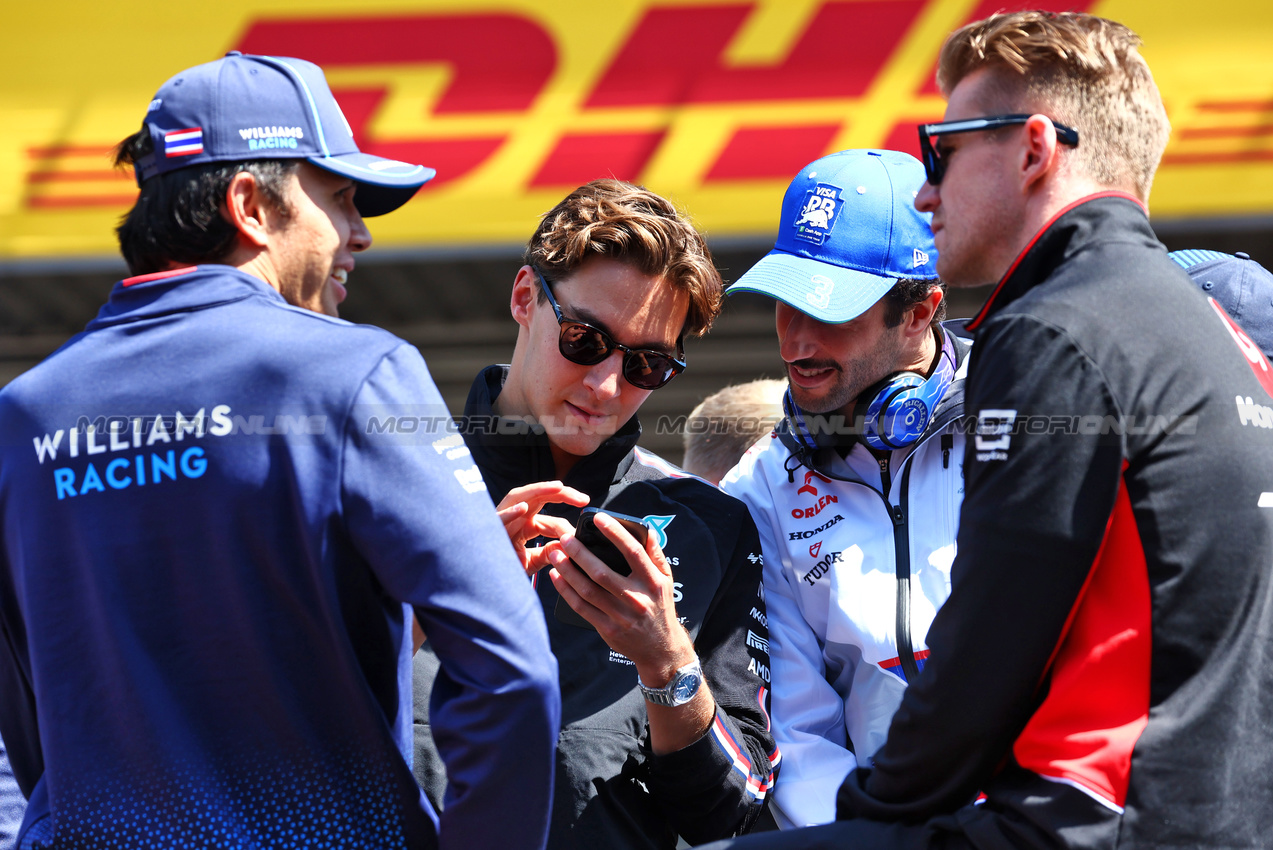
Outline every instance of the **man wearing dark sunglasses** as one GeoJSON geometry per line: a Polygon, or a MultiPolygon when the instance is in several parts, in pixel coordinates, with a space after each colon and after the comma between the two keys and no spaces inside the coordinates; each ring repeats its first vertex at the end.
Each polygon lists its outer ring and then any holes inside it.
{"type": "Polygon", "coordinates": [[[945,122],[920,128],[929,173],[915,205],[932,216],[940,275],[951,285],[997,284],[971,328],[977,336],[968,373],[966,407],[977,422],[965,455],[965,491],[949,598],[928,630],[928,663],[903,696],[884,745],[840,786],[836,824],[783,834],[771,847],[962,848],[1268,847],[1273,833],[1273,667],[1268,650],[1273,603],[1273,434],[1258,412],[1273,403],[1273,368],[1222,308],[1207,300],[1156,239],[1146,213],[1150,184],[1168,135],[1167,116],[1134,32],[1087,14],[1023,12],[976,21],[953,34],[942,48],[937,81],[949,100],[945,122]]]}
{"type": "MultiPolygon", "coordinates": [[[[674,848],[678,834],[695,843],[747,832],[760,816],[779,759],[768,725],[768,642],[758,535],[744,504],[636,446],[641,429],[635,413],[647,397],[686,368],[683,338],[704,333],[720,310],[723,285],[701,236],[668,201],[635,185],[602,179],[580,187],[547,213],[530,241],[512,287],[511,312],[520,327],[510,365],[488,367],[476,378],[465,409],[464,438],[537,587],[558,664],[564,708],[549,848],[674,848]],[[644,547],[612,518],[599,516],[596,527],[616,544],[632,573],[624,576],[607,566],[571,533],[581,508],[589,505],[642,520],[649,530],[644,547]],[[526,550],[535,537],[553,541],[526,550]]],[[[426,726],[429,689],[438,665],[427,646],[417,655],[417,778],[435,800],[445,786],[442,766],[426,726]]]]}

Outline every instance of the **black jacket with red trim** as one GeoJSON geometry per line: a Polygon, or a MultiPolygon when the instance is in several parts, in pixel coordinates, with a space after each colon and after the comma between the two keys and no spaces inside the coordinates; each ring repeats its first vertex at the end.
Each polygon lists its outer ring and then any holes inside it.
{"type": "MultiPolygon", "coordinates": [[[[594,506],[646,519],[655,528],[673,573],[676,611],[692,638],[717,707],[712,725],[699,740],[674,753],[655,755],[649,745],[646,707],[632,662],[609,648],[596,631],[559,621],[554,615],[559,596],[548,576],[537,576],[536,588],[546,617],[551,648],[559,663],[563,726],[558,743],[555,793],[547,846],[552,850],[673,850],[679,834],[694,844],[750,831],[760,814],[778,767],[779,753],[769,729],[769,656],[759,537],[744,503],[636,446],[642,428],[635,418],[569,471],[563,482],[586,493],[594,506]]],[[[465,407],[464,436],[494,501],[515,487],[556,477],[547,436],[495,416],[493,405],[507,375],[507,366],[490,366],[477,376],[465,407]]],[[[445,775],[439,752],[449,745],[432,737],[427,712],[439,661],[426,644],[415,657],[415,776],[434,804],[444,808],[445,775]]],[[[580,508],[551,504],[543,512],[576,521],[580,508]]]]}
{"type": "Polygon", "coordinates": [[[873,767],[850,774],[839,795],[839,816],[920,822],[963,833],[975,847],[1268,847],[1273,835],[1273,372],[1235,324],[1169,260],[1140,205],[1128,196],[1104,194],[1081,200],[1054,219],[1024,252],[970,328],[977,333],[967,385],[967,410],[979,425],[966,454],[966,485],[951,595],[929,630],[930,657],[921,677],[908,690],[873,767]]]}

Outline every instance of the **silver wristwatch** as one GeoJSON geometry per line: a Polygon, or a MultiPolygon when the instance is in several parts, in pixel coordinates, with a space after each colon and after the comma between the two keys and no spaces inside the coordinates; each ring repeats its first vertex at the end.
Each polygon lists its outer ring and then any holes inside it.
{"type": "Polygon", "coordinates": [[[687,703],[696,695],[703,681],[703,676],[700,661],[696,657],[694,661],[676,670],[670,682],[662,688],[649,688],[638,679],[638,685],[646,700],[654,704],[673,707],[687,703]]]}

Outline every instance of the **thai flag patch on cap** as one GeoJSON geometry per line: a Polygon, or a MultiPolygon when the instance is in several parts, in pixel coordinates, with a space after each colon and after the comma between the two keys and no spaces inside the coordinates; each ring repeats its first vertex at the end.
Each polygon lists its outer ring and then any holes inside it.
{"type": "Polygon", "coordinates": [[[197,127],[167,132],[164,137],[165,157],[173,157],[199,154],[203,152],[202,128],[197,127]]]}

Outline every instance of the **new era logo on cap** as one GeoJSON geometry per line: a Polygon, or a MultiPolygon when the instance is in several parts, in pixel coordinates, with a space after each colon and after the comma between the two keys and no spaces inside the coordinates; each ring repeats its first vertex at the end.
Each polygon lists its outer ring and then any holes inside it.
{"type": "Polygon", "coordinates": [[[916,248],[913,253],[913,264],[912,268],[917,268],[924,265],[927,265],[929,261],[929,255],[926,253],[916,248]]]}
{"type": "Polygon", "coordinates": [[[199,154],[204,151],[202,128],[194,127],[165,133],[164,138],[165,157],[185,156],[199,154]]]}

